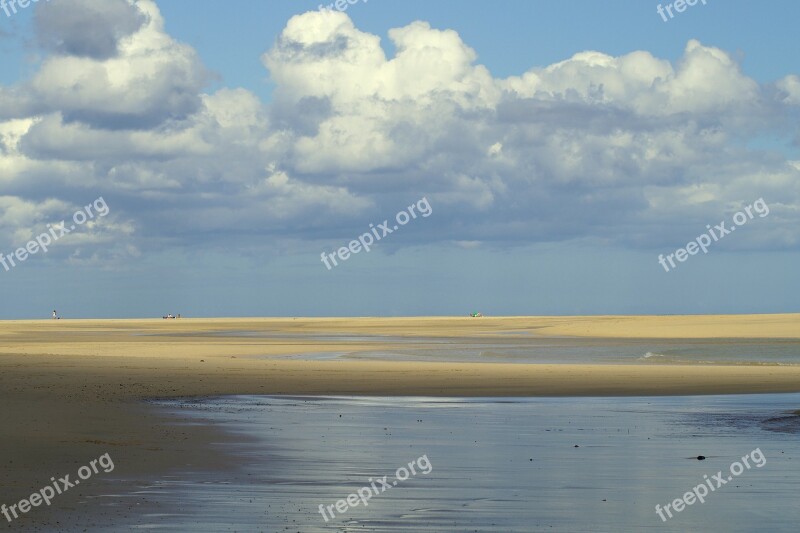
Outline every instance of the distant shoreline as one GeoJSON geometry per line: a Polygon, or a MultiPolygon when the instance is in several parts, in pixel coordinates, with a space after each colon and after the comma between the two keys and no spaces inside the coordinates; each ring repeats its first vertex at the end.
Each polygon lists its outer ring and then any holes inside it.
{"type": "Polygon", "coordinates": [[[525,330],[545,335],[634,338],[800,338],[800,313],[755,314],[619,315],[483,316],[335,317],[185,317],[168,321],[161,317],[143,318],[66,318],[61,322],[50,319],[0,319],[0,335],[15,331],[14,325],[20,326],[49,323],[53,326],[69,324],[92,328],[120,325],[126,329],[139,328],[161,332],[192,331],[201,332],[219,325],[232,330],[245,330],[265,327],[284,332],[362,332],[395,334],[399,331],[407,335],[426,334],[435,331],[456,335],[501,333],[506,334],[525,330]]]}

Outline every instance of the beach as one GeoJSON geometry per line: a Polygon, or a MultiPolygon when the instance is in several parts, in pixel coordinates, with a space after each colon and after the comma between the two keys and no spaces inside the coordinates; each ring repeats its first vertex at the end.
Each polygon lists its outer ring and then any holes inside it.
{"type": "Polygon", "coordinates": [[[0,502],[13,503],[39,489],[54,475],[66,473],[107,452],[115,459],[115,472],[84,484],[20,518],[9,526],[52,528],[64,523],[86,527],[134,515],[155,504],[146,498],[124,500],[131,504],[98,508],[86,502],[110,490],[120,494],[177,470],[223,472],[236,462],[211,443],[231,442],[235,437],[210,424],[176,424],[176,415],[155,409],[147,400],[240,395],[487,397],[535,397],[672,396],[800,392],[800,366],[749,364],[535,364],[402,361],[343,358],[319,359],[319,354],[351,354],[399,349],[403,339],[423,337],[471,339],[480,343],[492,338],[563,337],[637,339],[800,339],[800,315],[767,315],[638,317],[331,318],[11,321],[0,323],[0,400],[3,406],[0,446],[5,481],[0,489],[0,502]]]}

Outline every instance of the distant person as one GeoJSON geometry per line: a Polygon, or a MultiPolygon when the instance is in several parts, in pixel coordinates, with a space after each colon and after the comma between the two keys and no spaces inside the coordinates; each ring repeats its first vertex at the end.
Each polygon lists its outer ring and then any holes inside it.
{"type": "Polygon", "coordinates": [[[52,319],[56,319],[58,318],[57,313],[57,311],[55,310],[53,310],[52,317],[52,319]]]}

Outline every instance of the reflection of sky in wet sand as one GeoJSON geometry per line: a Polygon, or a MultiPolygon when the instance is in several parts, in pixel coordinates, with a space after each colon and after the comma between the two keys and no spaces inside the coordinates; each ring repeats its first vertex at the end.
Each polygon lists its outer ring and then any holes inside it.
{"type": "Polygon", "coordinates": [[[372,335],[301,334],[296,335],[281,333],[232,331],[228,332],[215,332],[212,336],[226,336],[286,340],[300,339],[322,343],[330,343],[332,351],[282,356],[282,358],[323,359],[333,358],[455,362],[503,362],[508,363],[679,364],[705,363],[722,364],[768,364],[775,365],[800,364],[800,339],[622,339],[539,336],[509,332],[505,334],[482,338],[436,337],[407,337],[372,335]],[[336,350],[337,344],[386,344],[386,349],[351,352],[336,350]]]}
{"type": "Polygon", "coordinates": [[[435,531],[439,532],[580,531],[796,531],[800,513],[796,493],[800,456],[795,412],[800,406],[800,394],[653,398],[571,398],[493,399],[243,397],[182,403],[180,414],[209,421],[242,435],[242,444],[226,448],[245,462],[241,472],[209,477],[196,473],[156,484],[151,490],[166,508],[183,508],[185,513],[153,517],[143,522],[188,531],[435,531]],[[690,506],[663,525],[653,506],[668,503],[732,463],[758,446],[767,458],[766,466],[749,470],[708,496],[706,504],[690,506]],[[319,504],[331,505],[365,485],[370,477],[393,476],[396,469],[425,454],[433,466],[431,474],[415,476],[326,524],[318,512],[319,504]],[[690,458],[705,454],[705,462],[690,458]]]}
{"type": "Polygon", "coordinates": [[[391,350],[357,352],[346,357],[350,358],[424,361],[529,363],[652,364],[773,364],[777,365],[800,364],[800,340],[743,340],[739,339],[687,340],[655,339],[623,339],[541,338],[523,339],[495,339],[483,341],[451,339],[446,342],[425,345],[424,341],[412,341],[391,350]]]}
{"type": "Polygon", "coordinates": [[[299,341],[330,345],[330,350],[306,352],[300,346],[294,354],[264,356],[270,359],[372,359],[398,361],[417,361],[507,363],[677,364],[722,364],[785,365],[800,364],[800,339],[626,339],[575,337],[551,337],[522,332],[509,331],[484,337],[402,337],[387,335],[364,335],[325,333],[289,333],[270,331],[216,331],[197,333],[170,333],[170,336],[263,339],[268,342],[299,341]],[[336,350],[337,346],[365,344],[366,350],[336,350]],[[382,349],[373,349],[374,345],[385,345],[382,349]]]}

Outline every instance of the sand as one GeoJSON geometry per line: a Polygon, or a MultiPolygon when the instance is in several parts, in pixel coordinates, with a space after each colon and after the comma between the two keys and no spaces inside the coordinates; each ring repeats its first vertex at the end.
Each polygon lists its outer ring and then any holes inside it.
{"type": "MultiPolygon", "coordinates": [[[[45,485],[52,476],[67,474],[108,451],[118,467],[112,475],[137,487],[172,470],[226,468],[225,458],[208,445],[226,437],[204,426],[179,426],[142,402],[149,398],[242,394],[481,396],[512,396],[673,395],[782,392],[800,392],[800,367],[725,366],[565,365],[471,364],[370,361],[311,361],[279,359],[286,354],[378,350],[386,346],[379,343],[359,344],[350,341],[314,340],[300,336],[307,334],[378,334],[394,336],[477,337],[539,334],[609,337],[666,338],[800,338],[800,315],[771,315],[635,317],[382,318],[111,320],[8,321],[0,323],[0,463],[3,467],[0,503],[13,504],[45,485]],[[270,331],[294,336],[281,339],[213,336],[213,331],[270,331]]],[[[15,521],[15,525],[39,526],[63,521],[74,524],[88,516],[80,502],[106,488],[102,480],[93,480],[57,498],[49,508],[37,508],[15,521]]],[[[130,498],[127,507],[114,510],[121,514],[142,512],[130,498]]]]}

